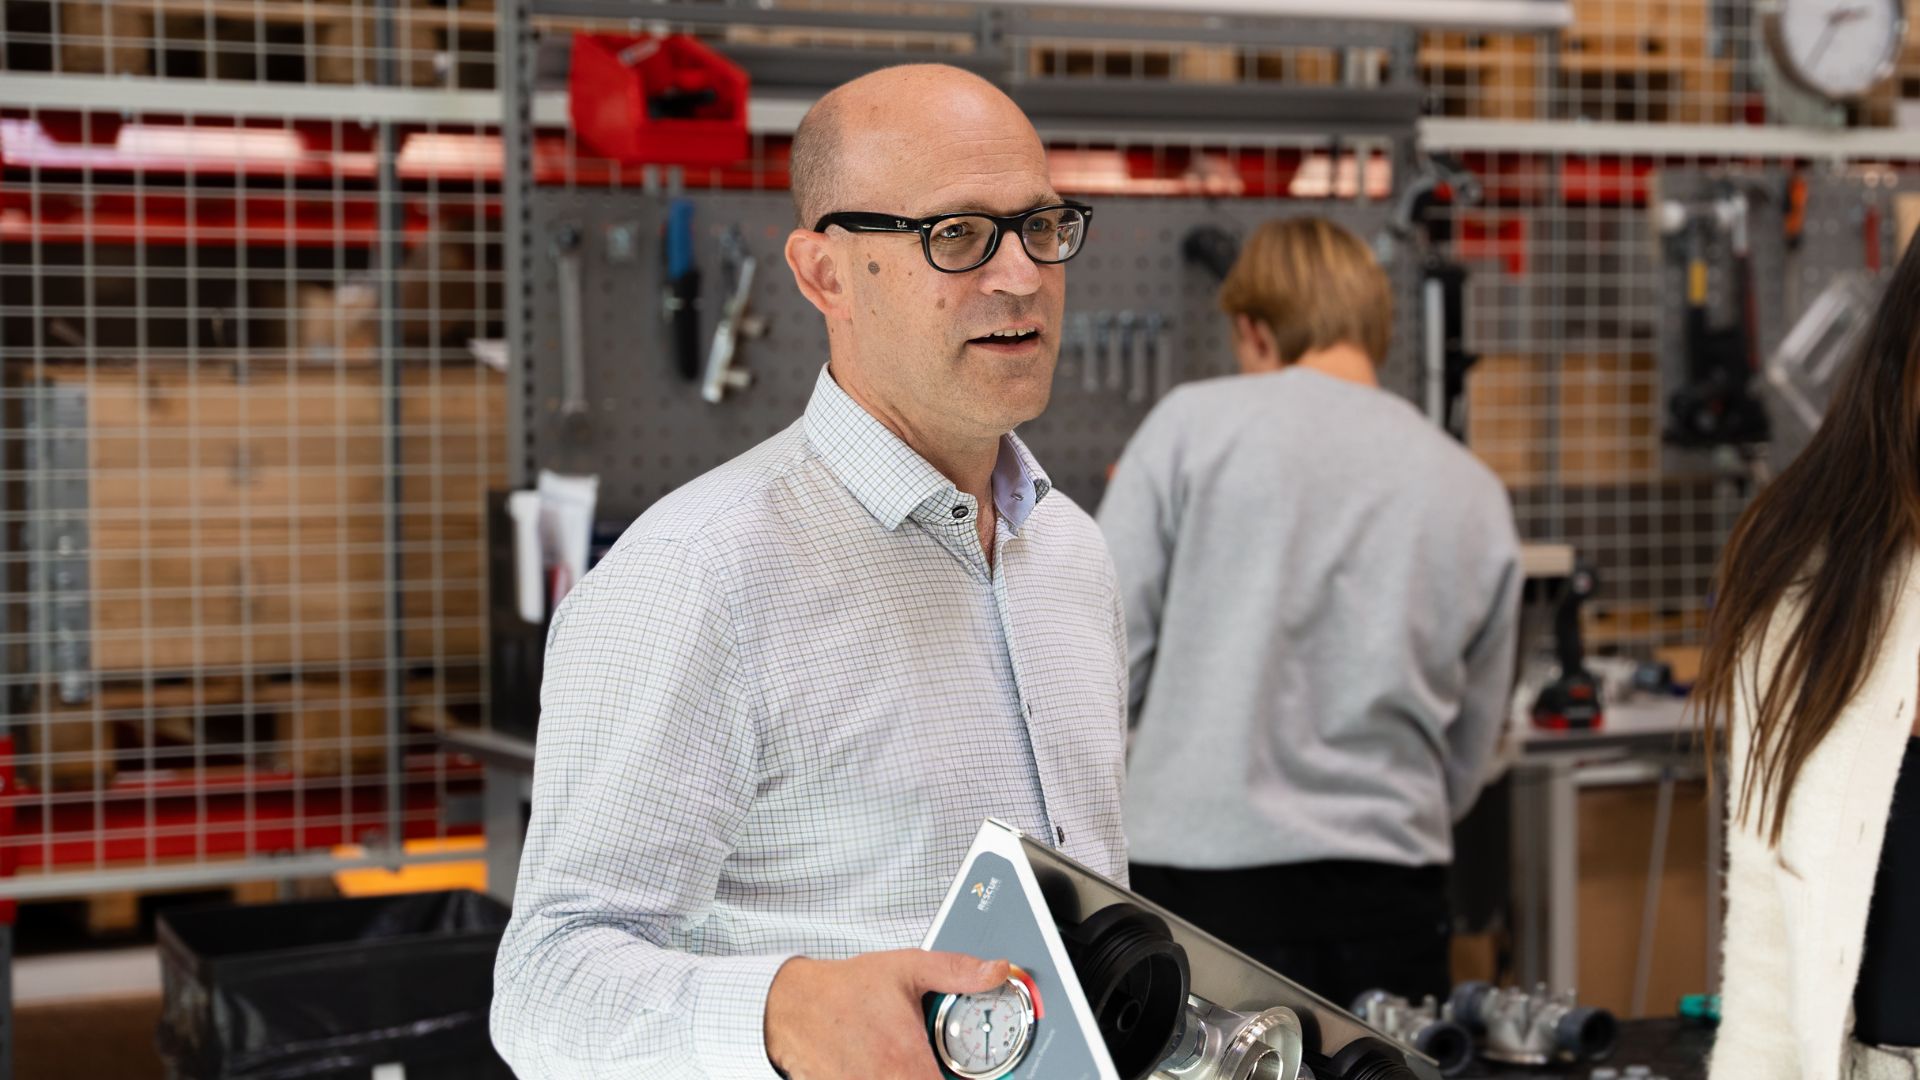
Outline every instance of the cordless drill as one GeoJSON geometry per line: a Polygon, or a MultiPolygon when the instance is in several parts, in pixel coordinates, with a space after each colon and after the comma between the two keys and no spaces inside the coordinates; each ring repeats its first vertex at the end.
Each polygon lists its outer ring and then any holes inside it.
{"type": "Polygon", "coordinates": [[[1596,573],[1587,566],[1576,566],[1568,580],[1566,591],[1556,607],[1554,629],[1556,651],[1560,669],[1558,676],[1543,687],[1533,706],[1532,717],[1536,727],[1556,730],[1591,730],[1603,726],[1603,708],[1598,681],[1585,666],[1580,620],[1581,604],[1597,590],[1598,582],[1596,573]]]}

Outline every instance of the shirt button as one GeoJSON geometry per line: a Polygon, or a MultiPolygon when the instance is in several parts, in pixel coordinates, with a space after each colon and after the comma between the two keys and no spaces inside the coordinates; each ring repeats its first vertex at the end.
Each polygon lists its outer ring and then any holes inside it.
{"type": "Polygon", "coordinates": [[[957,520],[966,519],[968,512],[965,506],[955,506],[952,512],[952,516],[957,520]]]}
{"type": "Polygon", "coordinates": [[[1066,840],[1064,829],[1063,827],[1056,826],[1056,831],[1057,843],[1063,846],[1066,840]]]}

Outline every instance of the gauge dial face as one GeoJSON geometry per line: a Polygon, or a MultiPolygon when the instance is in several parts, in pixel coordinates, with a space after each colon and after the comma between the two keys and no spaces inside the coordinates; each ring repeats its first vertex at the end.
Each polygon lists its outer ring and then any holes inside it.
{"type": "Polygon", "coordinates": [[[1035,1019],[1032,997],[1023,983],[1011,978],[1000,987],[985,993],[949,996],[943,1000],[935,1016],[935,1044],[944,1067],[962,1080],[997,1080],[1013,1070],[1023,1058],[1031,1040],[1035,1019]]]}
{"type": "Polygon", "coordinates": [[[1793,80],[1832,100],[1859,98],[1891,74],[1903,43],[1906,26],[1901,0],[1782,0],[1769,38],[1777,60],[1793,80]]]}

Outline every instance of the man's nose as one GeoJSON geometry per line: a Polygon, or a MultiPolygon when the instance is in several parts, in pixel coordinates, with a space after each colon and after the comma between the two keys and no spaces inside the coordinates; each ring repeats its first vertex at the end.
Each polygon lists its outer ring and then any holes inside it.
{"type": "Polygon", "coordinates": [[[1016,295],[1029,295],[1037,291],[1041,282],[1040,266],[1032,260],[1019,237],[1011,232],[1004,235],[998,249],[986,265],[979,270],[981,291],[988,293],[1006,293],[1016,295]]]}

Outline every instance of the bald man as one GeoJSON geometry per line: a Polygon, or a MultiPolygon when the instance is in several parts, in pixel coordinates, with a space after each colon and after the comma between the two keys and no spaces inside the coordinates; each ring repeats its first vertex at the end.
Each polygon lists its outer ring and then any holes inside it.
{"type": "Polygon", "coordinates": [[[920,1001],[926,991],[981,992],[1006,978],[1004,961],[917,950],[983,818],[1001,818],[1116,880],[1127,872],[1120,812],[1127,685],[1123,621],[1110,559],[1092,519],[1057,490],[1012,430],[1045,409],[1058,350],[1067,262],[1085,240],[1089,210],[1062,199],[1050,182],[1043,146],[1024,114],[991,84],[950,67],[914,66],[884,70],[836,89],[813,108],[794,137],[792,177],[799,222],[784,251],[797,286],[827,322],[829,353],[804,416],[780,435],[670,495],[642,516],[556,612],[548,648],[531,819],[513,916],[498,957],[492,1025],[496,1045],[522,1078],[657,1077],[938,1080],[920,1001]]]}

